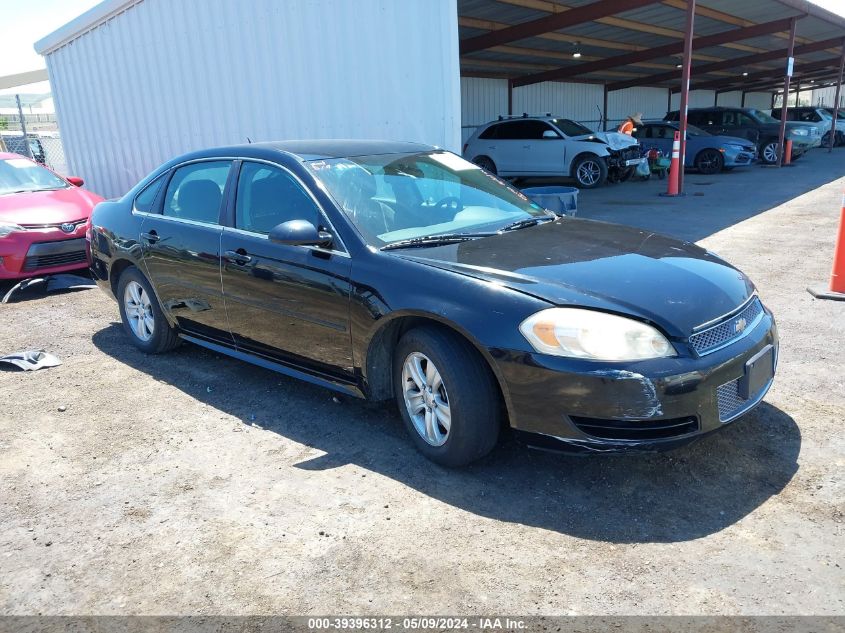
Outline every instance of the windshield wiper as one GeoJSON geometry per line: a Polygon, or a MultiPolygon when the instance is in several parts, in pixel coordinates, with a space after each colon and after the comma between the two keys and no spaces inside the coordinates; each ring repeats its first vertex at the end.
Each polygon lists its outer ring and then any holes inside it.
{"type": "Polygon", "coordinates": [[[529,227],[534,226],[542,222],[551,221],[555,218],[551,217],[533,217],[530,218],[519,220],[505,226],[497,231],[500,233],[502,232],[516,230],[529,227]]]}
{"type": "Polygon", "coordinates": [[[388,244],[379,249],[383,251],[405,248],[416,248],[437,246],[463,242],[494,235],[497,233],[454,233],[450,234],[430,235],[402,240],[388,244]]]}

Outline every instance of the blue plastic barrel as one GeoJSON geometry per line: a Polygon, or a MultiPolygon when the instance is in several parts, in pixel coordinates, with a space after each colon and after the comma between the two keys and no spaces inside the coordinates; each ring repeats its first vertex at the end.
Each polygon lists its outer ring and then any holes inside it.
{"type": "Polygon", "coordinates": [[[571,216],[575,216],[577,212],[577,199],[579,191],[577,188],[560,186],[546,186],[542,187],[531,187],[520,190],[530,199],[537,204],[558,214],[563,214],[571,216]]]}

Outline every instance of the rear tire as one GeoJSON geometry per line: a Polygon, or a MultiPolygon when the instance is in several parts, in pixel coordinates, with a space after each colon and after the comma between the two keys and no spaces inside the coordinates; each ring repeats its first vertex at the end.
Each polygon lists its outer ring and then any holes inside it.
{"type": "Polygon", "coordinates": [[[159,354],[170,350],[179,345],[180,340],[166,319],[148,280],[136,267],[130,266],[122,272],[118,281],[117,296],[122,323],[125,331],[133,344],[140,350],[149,354],[159,354]]]}
{"type": "Polygon", "coordinates": [[[607,178],[608,170],[606,162],[603,158],[593,155],[587,155],[576,160],[571,169],[572,176],[581,188],[588,189],[599,187],[606,182],[607,178]]]}
{"type": "Polygon", "coordinates": [[[479,156],[474,158],[472,162],[478,166],[494,175],[498,174],[497,173],[497,169],[495,164],[489,157],[485,156],[479,156]]]}
{"type": "Polygon", "coordinates": [[[502,413],[498,389],[491,371],[475,349],[461,337],[447,330],[436,327],[425,326],[409,330],[399,342],[394,353],[393,372],[396,401],[407,430],[418,450],[430,460],[447,467],[459,467],[481,458],[493,449],[497,441],[502,413]]]}
{"type": "Polygon", "coordinates": [[[724,167],[724,159],[721,152],[711,148],[707,148],[700,151],[696,156],[694,163],[700,174],[709,175],[719,173],[724,167]]]}

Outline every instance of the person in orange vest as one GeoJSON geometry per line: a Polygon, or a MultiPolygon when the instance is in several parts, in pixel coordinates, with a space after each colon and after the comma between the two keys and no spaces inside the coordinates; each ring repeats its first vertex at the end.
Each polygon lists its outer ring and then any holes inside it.
{"type": "Polygon", "coordinates": [[[642,113],[638,112],[629,116],[619,127],[617,131],[620,133],[625,134],[630,136],[632,135],[636,125],[642,125],[642,113]]]}

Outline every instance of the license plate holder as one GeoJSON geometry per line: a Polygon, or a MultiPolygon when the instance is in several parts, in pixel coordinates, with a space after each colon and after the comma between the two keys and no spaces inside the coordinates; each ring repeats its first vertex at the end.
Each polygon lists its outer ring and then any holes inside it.
{"type": "Polygon", "coordinates": [[[745,363],[745,371],[743,377],[739,380],[738,389],[738,395],[745,400],[749,400],[755,396],[770,382],[774,375],[774,346],[770,344],[762,349],[745,363]]]}
{"type": "Polygon", "coordinates": [[[642,158],[637,158],[635,159],[629,159],[625,161],[626,166],[638,165],[638,164],[642,163],[644,159],[642,158]]]}

